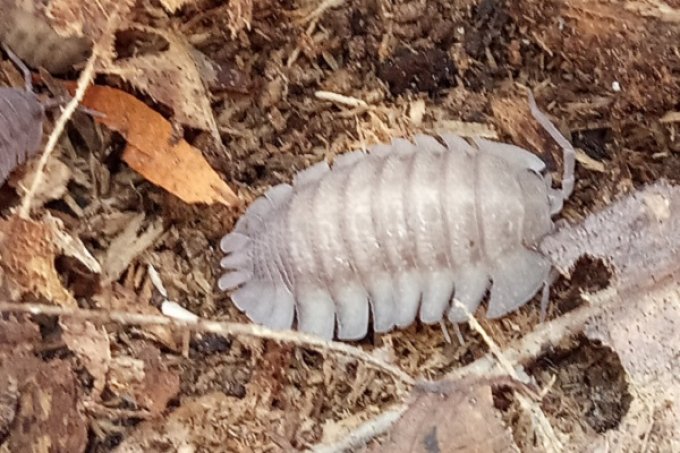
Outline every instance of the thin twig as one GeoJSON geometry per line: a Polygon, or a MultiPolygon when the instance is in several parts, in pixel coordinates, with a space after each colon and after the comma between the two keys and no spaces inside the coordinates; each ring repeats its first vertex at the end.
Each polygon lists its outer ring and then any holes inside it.
{"type": "Polygon", "coordinates": [[[98,53],[94,50],[79,78],[75,95],[68,103],[57,121],[53,130],[49,137],[44,151],[42,154],[37,166],[34,178],[28,190],[24,196],[19,212],[19,216],[25,219],[29,218],[31,203],[34,196],[43,178],[44,170],[48,160],[55,148],[64,130],[67,123],[77,108],[85,93],[88,86],[93,78],[94,74],[95,63],[98,57],[98,53]]]}
{"type": "Polygon", "coordinates": [[[365,445],[370,441],[380,435],[388,431],[401,417],[408,409],[408,405],[403,404],[382,413],[378,416],[361,424],[337,442],[316,445],[308,451],[312,453],[338,453],[348,451],[353,451],[358,448],[365,445]]]}
{"type": "MultiPolygon", "coordinates": [[[[508,362],[514,366],[524,363],[539,356],[547,348],[556,346],[566,338],[581,331],[588,319],[597,314],[603,307],[604,301],[594,300],[592,304],[587,304],[554,320],[540,324],[532,331],[507,347],[503,351],[503,355],[508,362]]],[[[444,378],[453,380],[471,376],[488,377],[508,374],[499,365],[492,354],[488,354],[463,367],[455,369],[446,374],[444,378]]],[[[617,300],[614,294],[601,294],[599,298],[617,300]]]]}
{"type": "Polygon", "coordinates": [[[359,99],[354,97],[348,96],[333,92],[320,90],[315,92],[315,97],[319,99],[328,101],[344,105],[351,107],[365,107],[369,105],[361,99],[359,99]]]}
{"type": "MultiPolygon", "coordinates": [[[[556,453],[562,451],[563,447],[556,435],[553,428],[545,415],[541,409],[536,403],[526,396],[520,393],[516,393],[516,397],[521,407],[531,418],[539,438],[546,451],[556,453]]],[[[453,303],[466,314],[469,325],[474,330],[480,335],[489,348],[495,358],[507,374],[516,380],[521,380],[513,365],[503,353],[500,348],[474,317],[464,304],[454,298],[453,303]]]]}
{"type": "Polygon", "coordinates": [[[410,387],[415,384],[415,380],[401,369],[382,360],[356,347],[343,343],[331,341],[326,341],[318,337],[295,331],[275,331],[258,325],[212,321],[200,319],[195,322],[191,322],[179,320],[160,315],[152,315],[119,311],[75,309],[58,306],[42,304],[0,302],[0,313],[10,312],[69,317],[77,319],[104,322],[113,322],[125,325],[160,325],[200,332],[207,332],[235,336],[246,336],[293,344],[322,351],[332,351],[353,358],[377,369],[386,372],[406,387],[410,387]]]}

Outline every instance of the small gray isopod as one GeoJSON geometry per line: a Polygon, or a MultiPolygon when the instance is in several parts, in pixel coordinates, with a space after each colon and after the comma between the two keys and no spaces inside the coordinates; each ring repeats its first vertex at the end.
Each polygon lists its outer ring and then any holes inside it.
{"type": "Polygon", "coordinates": [[[402,138],[374,146],[367,153],[356,151],[336,157],[332,170],[324,161],[296,174],[292,185],[278,184],[252,203],[232,232],[221,238],[222,266],[226,270],[217,283],[221,290],[233,289],[232,300],[252,321],[276,329],[296,328],[329,339],[353,340],[365,337],[371,317],[375,332],[384,332],[413,323],[417,317],[424,323],[438,323],[445,315],[454,323],[465,321],[465,314],[451,303],[454,297],[474,313],[490,287],[487,318],[499,318],[525,304],[543,287],[546,307],[551,261],[536,250],[537,243],[554,228],[551,216],[561,211],[563,202],[573,191],[575,156],[572,146],[537,107],[532,95],[528,96],[532,114],[563,149],[564,166],[561,190],[555,189],[541,159],[521,147],[480,139],[473,140],[474,146],[457,135],[441,134],[441,142],[429,135],[417,135],[413,143],[402,138]]]}
{"type": "Polygon", "coordinates": [[[30,71],[4,44],[3,48],[13,62],[23,71],[26,83],[26,89],[22,90],[8,87],[0,87],[0,186],[4,183],[13,170],[38,152],[43,133],[43,121],[44,109],[37,96],[32,90],[30,71]]]}

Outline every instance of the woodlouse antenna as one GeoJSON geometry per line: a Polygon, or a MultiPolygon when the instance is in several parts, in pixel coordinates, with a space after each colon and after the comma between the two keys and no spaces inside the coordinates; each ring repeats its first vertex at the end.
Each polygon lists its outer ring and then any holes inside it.
{"type": "Polygon", "coordinates": [[[573,146],[558,130],[545,114],[538,108],[534,97],[531,90],[527,90],[528,94],[530,109],[532,115],[536,120],[548,133],[563,150],[563,173],[561,187],[561,195],[562,201],[566,200],[573,192],[575,179],[574,175],[575,169],[575,152],[573,146]]]}
{"type": "Polygon", "coordinates": [[[13,63],[19,68],[23,75],[25,80],[25,85],[26,91],[33,92],[32,77],[31,73],[29,69],[24,63],[5,43],[2,43],[2,47],[5,52],[13,63]]]}

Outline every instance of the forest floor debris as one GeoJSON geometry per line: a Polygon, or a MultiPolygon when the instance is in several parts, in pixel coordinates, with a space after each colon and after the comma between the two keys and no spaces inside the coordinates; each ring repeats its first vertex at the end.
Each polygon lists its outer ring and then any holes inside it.
{"type": "MultiPolygon", "coordinates": [[[[100,1],[83,8],[78,0],[48,0],[29,15],[28,29],[37,32],[20,49],[26,62],[36,61],[30,42],[62,49],[44,60],[52,68],[77,67],[54,75],[34,70],[33,85],[42,99],[82,78],[78,93],[63,111],[46,112],[49,151],[33,161],[2,190],[0,344],[0,442],[12,451],[52,447],[57,451],[145,451],[200,448],[216,451],[361,450],[422,451],[460,447],[458,432],[491,451],[595,451],[608,448],[658,452],[678,450],[678,347],[677,328],[680,293],[674,282],[676,250],[652,262],[617,247],[616,238],[599,244],[617,252],[574,261],[578,254],[597,245],[590,237],[555,256],[559,267],[572,273],[554,283],[547,323],[541,323],[538,300],[502,320],[488,321],[479,310],[476,327],[460,326],[464,344],[446,337],[439,326],[418,325],[350,344],[329,343],[294,333],[271,332],[251,324],[215,287],[219,238],[231,229],[248,201],[312,163],[392,137],[449,130],[511,142],[537,152],[559,176],[561,152],[546,135],[531,126],[523,87],[531,87],[539,103],[578,149],[576,188],[561,217],[573,225],[590,218],[591,227],[647,228],[646,240],[662,234],[677,209],[656,196],[637,198],[631,211],[592,216],[633,191],[660,180],[679,183],[680,28],[674,3],[504,0],[427,1],[305,0],[278,3],[259,0],[162,0],[160,4],[100,1]],[[646,280],[625,288],[616,285],[639,274],[637,263],[654,265],[646,280]],[[169,301],[198,317],[181,320],[163,315],[169,301]],[[120,30],[106,35],[114,4],[119,8],[120,30]],[[419,386],[445,381],[447,389],[423,391],[419,386]],[[110,101],[129,96],[113,108],[96,98],[99,91],[110,101]],[[75,112],[78,99],[95,112],[90,116],[75,112]],[[95,45],[90,61],[82,50],[86,42],[95,45]],[[178,152],[193,155],[189,164],[178,152]]],[[[24,86],[21,76],[9,61],[0,61],[0,86],[24,86]]],[[[0,4],[14,15],[15,0],[0,0],[0,4]]],[[[564,229],[559,237],[579,236],[584,230],[564,229]]],[[[12,40],[3,21],[0,17],[0,38],[12,40]]],[[[664,248],[654,241],[637,247],[664,248]]]]}

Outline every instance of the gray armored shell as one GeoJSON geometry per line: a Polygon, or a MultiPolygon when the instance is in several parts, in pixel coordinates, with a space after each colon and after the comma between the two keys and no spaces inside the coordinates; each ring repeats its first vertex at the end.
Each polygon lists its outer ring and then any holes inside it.
{"type": "Polygon", "coordinates": [[[232,295],[233,302],[255,322],[277,329],[291,328],[296,322],[297,329],[327,338],[356,339],[365,336],[371,319],[376,333],[411,324],[418,317],[423,323],[436,323],[446,316],[453,322],[462,322],[466,316],[451,305],[454,297],[473,313],[490,287],[488,318],[501,317],[528,302],[548,279],[551,263],[534,249],[538,241],[552,229],[551,214],[560,209],[561,200],[550,186],[550,178],[542,175],[545,165],[538,157],[518,147],[480,139],[474,140],[475,148],[460,137],[443,134],[440,140],[421,134],[411,142],[398,138],[389,145],[375,145],[368,153],[353,152],[338,157],[331,170],[324,161],[296,175],[293,185],[277,185],[251,205],[232,233],[222,238],[221,247],[226,254],[221,264],[228,271],[218,280],[221,290],[237,288],[232,295]]]}
{"type": "Polygon", "coordinates": [[[18,166],[37,153],[42,138],[43,122],[43,108],[36,96],[32,93],[12,88],[0,87],[0,185],[4,183],[11,172],[18,166]]]}

